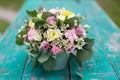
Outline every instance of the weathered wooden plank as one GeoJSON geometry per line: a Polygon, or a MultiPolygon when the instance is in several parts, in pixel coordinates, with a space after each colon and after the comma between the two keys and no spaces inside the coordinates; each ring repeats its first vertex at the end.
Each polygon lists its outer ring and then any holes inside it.
{"type": "Polygon", "coordinates": [[[23,72],[24,65],[26,61],[26,57],[27,55],[23,48],[24,47],[18,47],[15,43],[15,38],[16,34],[18,31],[18,29],[22,26],[23,22],[23,20],[22,19],[26,16],[23,13],[23,8],[18,15],[18,16],[14,22],[10,25],[7,31],[4,36],[0,42],[0,80],[20,80],[21,76],[23,72]]]}
{"type": "MultiPolygon", "coordinates": [[[[28,61],[26,65],[25,70],[23,75],[22,80],[67,80],[68,79],[68,75],[67,66],[65,69],[58,71],[49,71],[51,72],[46,71],[41,67],[43,66],[40,66],[34,70],[32,70],[32,62],[29,58],[28,61]]],[[[36,7],[42,6],[48,9],[53,8],[59,7],[60,8],[61,7],[61,3],[60,0],[53,0],[55,1],[47,0],[38,0],[40,1],[36,0],[37,1],[32,0],[34,1],[28,1],[26,4],[25,8],[29,10],[30,10],[36,7]]]]}
{"type": "Polygon", "coordinates": [[[91,16],[89,17],[91,25],[94,26],[95,32],[100,41],[102,46],[104,50],[107,55],[107,58],[108,56],[110,62],[113,67],[113,69],[114,69],[116,73],[120,80],[120,29],[118,29],[118,28],[112,21],[104,12],[95,2],[92,2],[91,4],[91,8],[88,8],[91,10],[96,10],[92,12],[94,13],[94,16],[91,16]],[[98,17],[99,15],[99,19],[98,17]]]}
{"type": "MultiPolygon", "coordinates": [[[[103,48],[101,45],[100,41],[99,40],[96,36],[94,30],[96,29],[93,27],[95,27],[101,23],[97,24],[96,25],[95,21],[98,20],[99,14],[96,14],[97,16],[94,18],[94,15],[95,17],[94,13],[95,14],[94,12],[98,13],[96,12],[100,10],[98,9],[96,10],[95,6],[93,7],[92,5],[95,5],[93,0],[85,0],[87,1],[81,0],[82,1],[78,3],[77,1],[77,3],[72,0],[70,0],[67,2],[63,0],[62,0],[62,4],[64,5],[61,5],[67,9],[71,10],[76,13],[81,13],[82,15],[86,15],[88,20],[89,21],[85,21],[85,23],[89,23],[89,24],[93,23],[95,24],[90,26],[94,26],[90,29],[91,30],[89,35],[87,35],[95,39],[96,44],[95,45],[93,49],[94,50],[94,54],[93,58],[89,61],[84,63],[85,67],[84,65],[84,69],[82,69],[82,70],[78,68],[78,65],[76,65],[76,61],[75,63],[73,59],[71,62],[71,75],[73,80],[78,80],[80,79],[76,76],[75,71],[82,73],[84,77],[83,76],[83,80],[118,80],[118,79],[114,71],[114,70],[111,65],[108,58],[107,57],[103,48]],[[94,20],[93,22],[93,17],[94,19],[94,20]],[[70,4],[72,5],[69,5],[70,4]]],[[[100,21],[102,22],[105,20],[100,21]]]]}

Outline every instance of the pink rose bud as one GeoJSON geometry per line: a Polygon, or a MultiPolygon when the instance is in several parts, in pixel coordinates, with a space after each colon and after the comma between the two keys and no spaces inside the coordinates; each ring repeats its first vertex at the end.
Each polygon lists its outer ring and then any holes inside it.
{"type": "Polygon", "coordinates": [[[49,25],[54,24],[56,24],[56,20],[57,21],[55,17],[53,16],[49,17],[48,17],[46,21],[49,25]]]}
{"type": "Polygon", "coordinates": [[[36,31],[34,28],[30,28],[27,34],[28,38],[28,40],[32,41],[34,39],[34,35],[36,31]]]}
{"type": "Polygon", "coordinates": [[[84,29],[80,24],[75,30],[76,34],[80,36],[86,37],[86,33],[84,29]]]}
{"type": "Polygon", "coordinates": [[[48,11],[54,14],[55,14],[59,11],[56,9],[51,9],[48,11]]]}
{"type": "Polygon", "coordinates": [[[70,43],[70,48],[67,50],[71,52],[74,51],[75,47],[74,43],[73,42],[72,40],[70,43]]]}
{"type": "Polygon", "coordinates": [[[77,36],[74,29],[72,30],[67,30],[65,33],[65,37],[69,39],[69,40],[73,40],[77,38],[77,36]]]}
{"type": "Polygon", "coordinates": [[[50,46],[48,42],[47,41],[43,41],[41,44],[40,48],[41,48],[46,51],[47,49],[48,51],[49,46],[50,46]]]}
{"type": "Polygon", "coordinates": [[[62,49],[55,45],[53,45],[52,49],[51,49],[53,54],[56,55],[62,51],[62,49]]]}

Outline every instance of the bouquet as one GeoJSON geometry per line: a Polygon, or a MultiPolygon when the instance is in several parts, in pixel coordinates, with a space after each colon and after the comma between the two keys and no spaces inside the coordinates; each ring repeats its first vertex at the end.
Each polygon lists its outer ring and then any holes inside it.
{"type": "Polygon", "coordinates": [[[74,58],[80,67],[82,67],[82,62],[88,60],[92,57],[92,47],[94,43],[94,39],[91,39],[87,37],[88,28],[90,28],[90,26],[86,24],[84,25],[80,24],[85,20],[85,16],[80,16],[80,14],[75,15],[73,12],[64,9],[57,9],[59,8],[46,10],[45,8],[40,8],[39,10],[27,11],[26,10],[27,14],[32,18],[29,20],[25,20],[25,24],[24,25],[19,31],[16,37],[16,44],[21,45],[25,45],[25,47],[29,55],[33,61],[33,68],[37,67],[39,63],[40,64],[41,64],[45,70],[49,71],[54,70],[58,70],[63,69],[66,65],[69,58],[74,58]]]}

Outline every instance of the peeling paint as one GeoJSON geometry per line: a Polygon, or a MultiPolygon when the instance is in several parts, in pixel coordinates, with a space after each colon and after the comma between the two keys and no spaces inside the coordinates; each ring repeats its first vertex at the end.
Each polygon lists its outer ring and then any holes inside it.
{"type": "Polygon", "coordinates": [[[110,41],[107,45],[109,48],[110,49],[117,52],[120,52],[120,46],[119,42],[120,38],[120,33],[115,33],[117,32],[113,33],[110,37],[110,41]]]}
{"type": "Polygon", "coordinates": [[[0,68],[0,73],[3,73],[7,71],[5,70],[7,69],[3,68],[1,70],[0,68]]]}
{"type": "Polygon", "coordinates": [[[4,60],[5,56],[4,55],[0,55],[0,62],[4,60]]]}

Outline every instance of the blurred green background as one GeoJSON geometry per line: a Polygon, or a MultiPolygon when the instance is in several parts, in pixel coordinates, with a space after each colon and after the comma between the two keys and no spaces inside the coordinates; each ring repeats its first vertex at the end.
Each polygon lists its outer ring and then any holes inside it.
{"type": "MultiPolygon", "coordinates": [[[[120,29],[120,0],[96,0],[97,3],[98,1],[98,3],[104,10],[111,18],[119,27],[120,29]]],[[[0,10],[3,9],[1,10],[6,10],[10,11],[16,14],[16,15],[12,16],[14,17],[18,14],[17,13],[20,9],[22,5],[23,5],[25,0],[0,0],[0,10]]],[[[5,18],[2,18],[0,17],[0,34],[3,34],[6,30],[9,25],[12,21],[13,20],[9,21],[5,18]]],[[[3,13],[0,13],[1,16],[4,12],[5,11],[3,11],[1,12],[3,13]]],[[[7,15],[5,16],[9,16],[11,15],[7,15]]]]}

